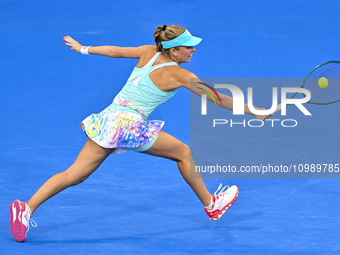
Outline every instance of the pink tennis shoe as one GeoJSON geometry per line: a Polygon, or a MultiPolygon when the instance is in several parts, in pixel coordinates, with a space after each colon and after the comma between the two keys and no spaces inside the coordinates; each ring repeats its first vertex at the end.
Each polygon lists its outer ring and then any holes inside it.
{"type": "Polygon", "coordinates": [[[34,227],[38,226],[37,225],[35,221],[31,219],[31,212],[29,206],[25,203],[18,200],[16,200],[11,203],[10,208],[10,226],[11,232],[16,241],[21,242],[25,241],[26,237],[26,234],[29,229],[29,222],[34,227]]]}
{"type": "Polygon", "coordinates": [[[212,197],[212,208],[209,208],[205,207],[204,209],[208,215],[210,219],[215,221],[221,218],[223,215],[237,199],[239,192],[239,191],[238,187],[234,185],[230,187],[226,186],[221,189],[222,185],[221,183],[218,188],[212,197]],[[227,191],[225,189],[228,187],[227,191]],[[220,192],[217,194],[218,190],[220,192]]]}

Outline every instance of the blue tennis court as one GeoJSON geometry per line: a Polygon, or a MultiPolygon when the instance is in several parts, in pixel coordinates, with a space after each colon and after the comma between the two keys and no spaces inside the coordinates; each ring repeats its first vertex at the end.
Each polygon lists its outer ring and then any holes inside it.
{"type": "MultiPolygon", "coordinates": [[[[0,142],[2,149],[0,156],[0,254],[339,254],[340,223],[339,219],[340,193],[339,178],[204,178],[205,184],[212,194],[220,183],[239,186],[240,193],[236,202],[221,219],[215,222],[209,220],[200,202],[181,176],[174,161],[131,152],[110,156],[98,170],[85,182],[62,192],[42,205],[33,216],[39,227],[30,227],[25,243],[18,243],[12,237],[9,226],[9,205],[15,198],[26,202],[49,177],[71,166],[87,139],[78,125],[84,118],[107,107],[124,84],[137,62],[130,59],[113,59],[97,56],[85,56],[71,52],[62,39],[62,35],[69,35],[85,45],[139,46],[145,44],[154,44],[153,33],[158,25],[178,24],[188,28],[194,34],[203,38],[202,44],[198,45],[190,63],[182,66],[200,77],[213,78],[304,78],[315,66],[330,60],[339,60],[340,24],[340,4],[335,1],[297,0],[281,1],[176,1],[170,2],[156,1],[33,1],[0,0],[0,13],[2,44],[0,67],[1,77],[1,107],[0,142]]],[[[299,125],[292,129],[266,127],[262,129],[240,128],[226,129],[225,148],[215,157],[225,157],[234,165],[263,163],[268,164],[338,164],[340,102],[326,106],[310,105],[306,106],[313,116],[303,116],[296,108],[288,109],[287,119],[299,119],[299,125]]],[[[190,121],[190,92],[180,88],[173,99],[156,109],[149,118],[165,120],[164,130],[187,144],[191,144],[190,121]]],[[[269,106],[270,89],[257,87],[255,93],[263,107],[269,106]]],[[[225,119],[233,118],[232,111],[225,111],[225,119]]]]}

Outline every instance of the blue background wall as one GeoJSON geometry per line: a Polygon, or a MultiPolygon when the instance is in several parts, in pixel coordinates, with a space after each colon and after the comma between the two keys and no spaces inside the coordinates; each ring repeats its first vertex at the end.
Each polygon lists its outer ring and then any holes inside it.
{"type": "MultiPolygon", "coordinates": [[[[0,158],[0,247],[3,254],[115,254],[119,252],[135,254],[201,253],[218,254],[337,254],[339,235],[339,179],[205,179],[208,188],[212,193],[220,182],[239,185],[241,192],[237,202],[219,222],[210,222],[197,198],[182,179],[174,162],[133,153],[110,157],[92,177],[81,185],[67,190],[44,204],[33,216],[40,226],[28,233],[27,243],[21,244],[14,242],[9,230],[8,205],[16,198],[27,201],[43,182],[52,175],[65,169],[72,163],[87,138],[78,127],[78,123],[92,112],[98,112],[107,106],[124,84],[136,61],[92,56],[82,56],[73,52],[63,44],[62,36],[68,34],[84,45],[103,45],[136,46],[153,43],[152,36],[158,24],[180,24],[203,39],[190,63],[182,66],[202,77],[270,77],[301,78],[317,65],[329,60],[339,59],[339,16],[340,6],[337,1],[296,0],[282,1],[171,1],[22,1],[0,0],[1,59],[0,64],[1,106],[0,143],[3,149],[0,158]]],[[[190,93],[182,88],[173,99],[157,109],[150,117],[167,121],[164,130],[185,142],[190,143],[190,93]]],[[[323,144],[323,135],[331,134],[331,158],[336,161],[339,137],[333,127],[338,123],[339,103],[324,107],[312,106],[313,117],[301,126],[316,143],[323,144]],[[325,130],[320,139],[320,129],[325,130]],[[332,132],[327,131],[331,124],[332,132]]],[[[251,133],[235,131],[230,141],[251,139],[251,133]]],[[[264,133],[251,142],[255,145],[262,135],[262,147],[271,146],[264,133]]],[[[243,145],[246,153],[245,158],[251,156],[251,150],[243,145]]]]}

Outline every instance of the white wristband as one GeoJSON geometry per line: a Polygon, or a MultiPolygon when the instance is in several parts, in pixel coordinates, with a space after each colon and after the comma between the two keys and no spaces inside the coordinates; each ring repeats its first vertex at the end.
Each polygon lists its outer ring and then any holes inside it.
{"type": "Polygon", "coordinates": [[[91,46],[82,46],[80,52],[81,54],[85,55],[89,55],[88,51],[91,46]]]}

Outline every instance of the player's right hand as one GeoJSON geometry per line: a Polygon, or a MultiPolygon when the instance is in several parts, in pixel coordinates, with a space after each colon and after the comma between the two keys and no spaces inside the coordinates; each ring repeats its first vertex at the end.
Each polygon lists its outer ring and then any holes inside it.
{"type": "MultiPolygon", "coordinates": [[[[254,117],[259,120],[263,121],[267,119],[269,119],[269,118],[274,116],[274,113],[267,115],[259,115],[253,114],[254,117]]],[[[257,110],[267,110],[264,108],[258,108],[256,107],[257,110]]]]}

